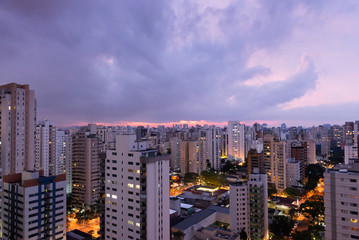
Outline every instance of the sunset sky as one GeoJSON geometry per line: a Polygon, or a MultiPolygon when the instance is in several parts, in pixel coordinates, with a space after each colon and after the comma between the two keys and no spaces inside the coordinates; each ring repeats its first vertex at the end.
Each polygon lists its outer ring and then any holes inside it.
{"type": "Polygon", "coordinates": [[[132,123],[169,123],[181,121],[198,121],[222,124],[229,120],[237,120],[252,124],[256,121],[279,125],[284,121],[288,124],[308,126],[321,123],[343,123],[347,120],[359,120],[359,0],[309,0],[297,1],[285,0],[267,1],[245,0],[241,1],[219,0],[94,1],[50,1],[46,0],[19,1],[5,0],[0,2],[0,84],[14,82],[29,85],[35,92],[37,100],[38,119],[48,119],[62,126],[95,122],[109,124],[132,123]]]}

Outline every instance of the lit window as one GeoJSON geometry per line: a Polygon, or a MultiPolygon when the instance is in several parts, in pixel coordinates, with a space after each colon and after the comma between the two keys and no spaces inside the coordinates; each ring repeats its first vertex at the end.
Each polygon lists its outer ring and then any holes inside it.
{"type": "Polygon", "coordinates": [[[136,185],[136,189],[140,189],[140,185],[136,185]]]}
{"type": "Polygon", "coordinates": [[[114,199],[117,199],[117,195],[112,195],[113,200],[114,199]]]}
{"type": "Polygon", "coordinates": [[[130,220],[129,219],[128,224],[133,225],[134,225],[134,222],[130,220]]]}
{"type": "Polygon", "coordinates": [[[131,188],[135,187],[134,186],[134,184],[132,184],[128,183],[128,187],[131,188]]]}

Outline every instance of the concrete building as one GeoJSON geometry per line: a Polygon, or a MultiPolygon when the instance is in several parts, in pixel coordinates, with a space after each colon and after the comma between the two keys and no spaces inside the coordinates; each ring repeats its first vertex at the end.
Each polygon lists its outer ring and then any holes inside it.
{"type": "Polygon", "coordinates": [[[102,150],[102,144],[101,140],[97,135],[93,133],[89,127],[85,127],[73,135],[72,140],[72,198],[80,204],[94,205],[100,196],[100,154],[102,150]]]}
{"type": "Polygon", "coordinates": [[[35,140],[35,171],[44,170],[44,176],[50,176],[57,175],[65,173],[65,145],[64,147],[65,136],[64,131],[58,130],[54,123],[50,122],[46,120],[38,123],[36,127],[35,140]]]}
{"type": "Polygon", "coordinates": [[[228,134],[228,158],[230,159],[234,159],[238,160],[245,161],[244,130],[244,124],[240,124],[240,122],[238,121],[228,121],[228,130],[227,128],[228,134]]]}
{"type": "Polygon", "coordinates": [[[358,210],[359,202],[358,186],[359,178],[359,169],[357,165],[348,165],[339,170],[338,168],[327,170],[324,174],[324,183],[325,187],[324,190],[325,224],[325,239],[330,240],[339,239],[343,240],[350,239],[359,239],[359,208],[358,210]]]}
{"type": "Polygon", "coordinates": [[[175,236],[175,234],[182,233],[183,235],[183,240],[191,240],[195,239],[202,240],[213,239],[223,239],[240,240],[239,234],[233,233],[233,231],[221,230],[219,226],[212,225],[217,222],[228,224],[230,223],[230,213],[229,208],[221,207],[212,205],[196,214],[192,215],[181,222],[177,224],[172,227],[172,235],[175,236]],[[219,238],[218,235],[222,236],[219,238]]]}
{"type": "Polygon", "coordinates": [[[106,188],[105,202],[106,200],[105,221],[106,226],[105,233],[105,239],[134,239],[165,240],[170,239],[169,212],[170,214],[169,199],[169,162],[170,156],[166,155],[157,156],[157,150],[151,149],[147,149],[146,142],[140,142],[136,141],[136,135],[118,135],[116,141],[116,149],[107,151],[105,184],[106,188]]]}
{"type": "Polygon", "coordinates": [[[66,180],[67,184],[66,191],[67,194],[71,194],[72,192],[72,132],[70,131],[66,131],[65,134],[65,162],[66,180]]]}
{"type": "Polygon", "coordinates": [[[211,167],[215,169],[215,170],[219,170],[220,169],[221,145],[221,134],[220,129],[214,126],[211,126],[206,132],[206,160],[208,160],[211,165],[211,167]]]}
{"type": "Polygon", "coordinates": [[[271,183],[273,183],[278,191],[280,192],[284,190],[287,186],[286,185],[286,166],[287,162],[286,153],[286,142],[284,141],[275,141],[273,144],[273,150],[272,152],[273,160],[271,164],[271,183]]]}
{"type": "Polygon", "coordinates": [[[248,152],[247,161],[247,176],[248,176],[252,173],[255,168],[259,169],[259,173],[265,174],[264,161],[264,159],[263,152],[258,153],[256,149],[252,149],[248,152]]]}
{"type": "Polygon", "coordinates": [[[2,175],[6,175],[14,173],[18,173],[24,170],[34,170],[34,152],[34,138],[36,119],[36,102],[34,90],[30,90],[29,85],[21,85],[14,83],[4,85],[0,86],[0,143],[1,141],[0,150],[2,175]]]}
{"type": "Polygon", "coordinates": [[[172,171],[176,171],[180,172],[181,170],[181,149],[180,144],[181,140],[178,138],[171,138],[170,141],[171,156],[170,165],[172,171]]]}
{"type": "Polygon", "coordinates": [[[358,150],[357,145],[351,145],[347,146],[348,145],[344,146],[344,162],[345,164],[349,164],[353,162],[353,161],[358,159],[358,150]]]}
{"type": "Polygon", "coordinates": [[[254,173],[250,174],[248,182],[238,182],[230,184],[230,221],[231,231],[235,233],[240,233],[243,229],[251,239],[269,239],[268,224],[268,199],[267,174],[258,174],[258,169],[254,169],[254,173]]]}
{"type": "Polygon", "coordinates": [[[42,175],[42,172],[24,171],[20,173],[3,176],[3,181],[4,191],[2,192],[3,200],[2,207],[3,231],[2,239],[7,240],[32,240],[47,239],[51,240],[60,239],[66,239],[66,175],[62,175],[46,177],[42,175]]]}
{"type": "Polygon", "coordinates": [[[286,185],[287,187],[300,186],[300,183],[303,179],[302,162],[297,160],[293,158],[287,160],[286,169],[286,185]]]}
{"type": "Polygon", "coordinates": [[[272,163],[274,160],[274,153],[273,155],[274,147],[274,138],[272,135],[266,134],[263,138],[263,150],[264,170],[266,175],[267,173],[268,181],[268,182],[272,183],[272,163]]]}

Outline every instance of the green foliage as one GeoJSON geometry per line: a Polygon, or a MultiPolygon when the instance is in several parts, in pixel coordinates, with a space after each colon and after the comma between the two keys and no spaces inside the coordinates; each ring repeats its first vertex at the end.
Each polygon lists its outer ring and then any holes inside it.
{"type": "Polygon", "coordinates": [[[200,176],[196,173],[189,172],[191,173],[186,173],[184,177],[184,182],[187,183],[196,183],[198,181],[199,177],[200,176]]]}
{"type": "Polygon", "coordinates": [[[273,184],[268,184],[268,196],[271,200],[276,193],[277,195],[277,190],[273,184]]]}
{"type": "Polygon", "coordinates": [[[323,174],[325,170],[321,165],[317,164],[309,164],[306,169],[305,173],[308,178],[308,181],[312,181],[311,180],[318,182],[320,178],[322,178],[324,177],[323,174]]]}
{"type": "Polygon", "coordinates": [[[315,189],[317,187],[318,181],[312,180],[307,180],[309,181],[305,184],[304,189],[308,192],[315,189]]]}
{"type": "Polygon", "coordinates": [[[243,228],[240,234],[240,239],[243,240],[247,240],[248,238],[247,234],[243,228]]]}
{"type": "Polygon", "coordinates": [[[300,191],[297,189],[289,187],[290,188],[287,188],[283,191],[285,192],[287,196],[292,197],[296,197],[300,195],[300,191]]]}
{"type": "Polygon", "coordinates": [[[184,239],[184,233],[179,231],[175,231],[177,232],[173,232],[173,239],[176,240],[180,240],[184,239]]]}
{"type": "Polygon", "coordinates": [[[238,168],[238,165],[234,164],[231,164],[233,163],[229,160],[227,160],[223,166],[222,165],[221,172],[227,173],[231,173],[235,172],[238,168]]]}
{"type": "Polygon", "coordinates": [[[273,234],[273,239],[282,239],[286,237],[289,237],[292,230],[294,226],[294,221],[290,218],[286,216],[282,215],[279,215],[274,217],[272,223],[269,227],[270,230],[273,234]]]}
{"type": "Polygon", "coordinates": [[[324,214],[324,210],[325,210],[323,201],[314,201],[306,200],[305,202],[301,204],[299,208],[299,212],[305,216],[307,218],[313,223],[317,223],[323,218],[324,214]]]}
{"type": "Polygon", "coordinates": [[[312,235],[310,231],[298,231],[296,230],[291,236],[292,240],[312,240],[312,235]]]}
{"type": "Polygon", "coordinates": [[[212,170],[208,171],[205,171],[201,172],[201,179],[205,184],[210,186],[219,187],[226,184],[227,182],[227,180],[226,175],[219,173],[216,172],[212,170]]]}

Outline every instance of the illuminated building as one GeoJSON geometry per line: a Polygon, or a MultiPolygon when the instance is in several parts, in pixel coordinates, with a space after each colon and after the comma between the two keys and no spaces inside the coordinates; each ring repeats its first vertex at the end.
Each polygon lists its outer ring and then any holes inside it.
{"type": "Polygon", "coordinates": [[[339,239],[343,240],[348,239],[359,239],[359,196],[358,192],[359,174],[359,167],[356,165],[342,165],[341,168],[335,168],[328,170],[324,173],[324,184],[325,186],[324,191],[325,223],[325,239],[330,240],[339,239]]]}
{"type": "Polygon", "coordinates": [[[244,140],[245,142],[244,135],[244,124],[240,124],[240,122],[238,121],[228,121],[228,158],[238,160],[244,161],[245,159],[245,147],[244,140]]]}
{"type": "Polygon", "coordinates": [[[100,138],[96,134],[96,129],[89,125],[88,127],[83,127],[79,132],[75,133],[72,137],[72,198],[80,204],[94,205],[100,196],[100,159],[99,155],[102,150],[102,142],[100,138]]]}
{"type": "Polygon", "coordinates": [[[253,173],[249,175],[248,182],[238,182],[230,184],[230,221],[231,231],[235,233],[240,233],[243,229],[251,239],[268,239],[269,235],[268,228],[268,198],[267,175],[258,173],[258,169],[254,169],[253,173]]]}
{"type": "Polygon", "coordinates": [[[3,177],[4,190],[2,194],[3,198],[2,208],[3,230],[3,240],[28,240],[49,239],[53,240],[58,239],[66,239],[66,175],[48,176],[50,177],[43,176],[42,172],[24,171],[22,173],[7,175],[3,177]]]}
{"type": "Polygon", "coordinates": [[[170,214],[169,185],[169,155],[158,155],[158,151],[154,149],[148,149],[146,141],[136,141],[136,135],[119,135],[116,139],[116,148],[113,150],[107,150],[106,156],[105,195],[105,239],[109,240],[116,239],[134,239],[165,240],[170,239],[169,212],[170,214]]]}

